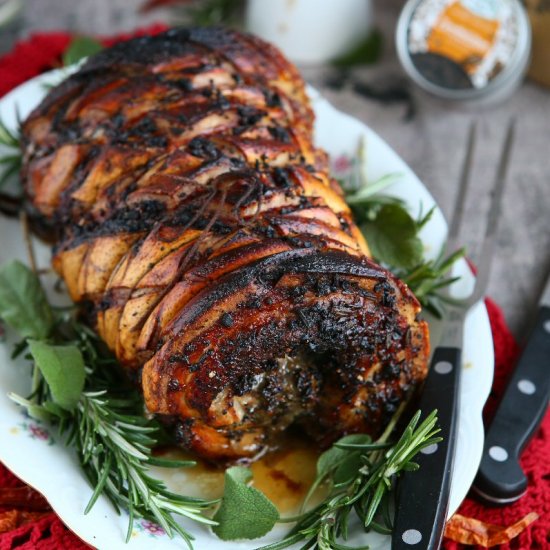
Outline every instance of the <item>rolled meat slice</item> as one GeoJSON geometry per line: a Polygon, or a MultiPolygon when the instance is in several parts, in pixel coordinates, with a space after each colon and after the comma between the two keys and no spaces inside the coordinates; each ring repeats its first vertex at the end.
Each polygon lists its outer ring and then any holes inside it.
{"type": "Polygon", "coordinates": [[[30,212],[37,230],[54,241],[53,265],[64,280],[72,299],[84,305],[90,322],[118,358],[123,369],[141,387],[147,409],[172,425],[177,443],[211,460],[249,459],[277,444],[281,433],[294,424],[324,445],[347,433],[379,434],[401,401],[419,385],[426,375],[429,341],[426,323],[418,318],[420,306],[408,287],[370,259],[368,246],[353,220],[338,183],[329,176],[327,154],[313,146],[313,115],[303,83],[295,68],[272,46],[252,36],[223,28],[175,29],[157,36],[130,40],[99,53],[48,95],[23,124],[23,178],[30,212]]]}

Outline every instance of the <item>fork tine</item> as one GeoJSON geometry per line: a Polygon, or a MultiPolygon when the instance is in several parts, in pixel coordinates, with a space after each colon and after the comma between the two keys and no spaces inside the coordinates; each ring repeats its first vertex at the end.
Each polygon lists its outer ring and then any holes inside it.
{"type": "Polygon", "coordinates": [[[455,207],[447,236],[446,253],[453,252],[458,246],[458,237],[462,222],[465,205],[470,179],[471,170],[473,162],[473,158],[477,136],[477,126],[474,120],[471,124],[469,129],[466,154],[463,161],[462,170],[459,181],[459,187],[455,203],[455,207]]]}
{"type": "Polygon", "coordinates": [[[495,179],[487,221],[485,236],[482,244],[480,260],[478,264],[476,281],[473,293],[467,300],[468,304],[472,305],[483,297],[488,285],[492,260],[493,259],[499,219],[500,219],[502,198],[508,170],[510,157],[515,135],[515,119],[511,119],[509,123],[505,140],[501,153],[495,179]]]}

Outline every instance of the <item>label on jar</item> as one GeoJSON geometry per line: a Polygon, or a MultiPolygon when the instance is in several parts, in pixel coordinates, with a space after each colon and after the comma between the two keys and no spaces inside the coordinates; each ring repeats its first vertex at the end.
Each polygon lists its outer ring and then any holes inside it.
{"type": "Polygon", "coordinates": [[[418,4],[410,20],[408,36],[408,46],[412,61],[418,71],[427,79],[440,86],[453,89],[476,88],[483,88],[505,68],[515,50],[518,34],[514,0],[424,0],[418,4]]]}

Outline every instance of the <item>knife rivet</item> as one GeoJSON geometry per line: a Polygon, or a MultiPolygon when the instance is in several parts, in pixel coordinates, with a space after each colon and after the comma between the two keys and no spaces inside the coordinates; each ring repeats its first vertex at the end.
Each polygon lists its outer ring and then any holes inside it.
{"type": "Polygon", "coordinates": [[[523,379],[518,382],[517,386],[520,392],[527,395],[531,395],[535,393],[536,389],[536,387],[534,383],[529,380],[525,379],[523,379]]]}
{"type": "Polygon", "coordinates": [[[422,539],[422,535],[419,530],[413,529],[409,529],[402,533],[402,539],[406,544],[413,545],[418,544],[422,539]]]}
{"type": "Polygon", "coordinates": [[[503,448],[499,446],[492,446],[489,450],[489,456],[494,460],[498,462],[505,462],[508,458],[508,452],[503,448]]]}
{"type": "Polygon", "coordinates": [[[440,361],[435,364],[435,371],[439,374],[444,375],[449,373],[453,370],[453,366],[451,362],[445,361],[440,361]]]}
{"type": "Polygon", "coordinates": [[[547,320],[544,324],[543,326],[545,331],[548,333],[550,333],[550,320],[547,320]]]}
{"type": "Polygon", "coordinates": [[[432,454],[436,452],[438,448],[438,444],[434,443],[422,449],[421,452],[423,454],[428,455],[432,454]]]}

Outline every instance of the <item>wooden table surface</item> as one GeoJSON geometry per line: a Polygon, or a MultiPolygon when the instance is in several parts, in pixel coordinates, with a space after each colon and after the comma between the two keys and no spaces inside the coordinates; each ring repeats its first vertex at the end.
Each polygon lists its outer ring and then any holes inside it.
{"type": "MultiPolygon", "coordinates": [[[[468,130],[473,119],[478,123],[479,135],[474,174],[467,209],[467,222],[463,230],[463,240],[474,262],[478,251],[475,243],[482,238],[489,193],[493,180],[495,165],[508,120],[514,115],[517,122],[515,147],[513,151],[498,240],[497,253],[493,266],[489,293],[503,308],[507,319],[518,338],[525,336],[547,274],[550,270],[550,91],[527,82],[509,100],[495,107],[474,111],[460,110],[438,102],[416,91],[417,114],[410,122],[404,122],[404,105],[398,104],[388,106],[360,97],[348,90],[336,91],[328,89],[324,84],[325,68],[303,68],[303,75],[324,93],[336,107],[364,121],[383,137],[406,161],[430,190],[445,213],[451,213],[454,203],[458,176],[463,158],[468,130]]],[[[35,30],[67,29],[84,33],[108,34],[127,30],[156,21],[170,22],[169,12],[162,10],[144,16],[137,12],[143,0],[25,0],[23,36],[35,30]]],[[[393,41],[395,22],[402,2],[398,0],[374,1],[376,25],[383,31],[385,41],[383,59],[373,67],[358,70],[357,77],[374,84],[391,77],[403,78],[403,73],[396,59],[393,41]]]]}

